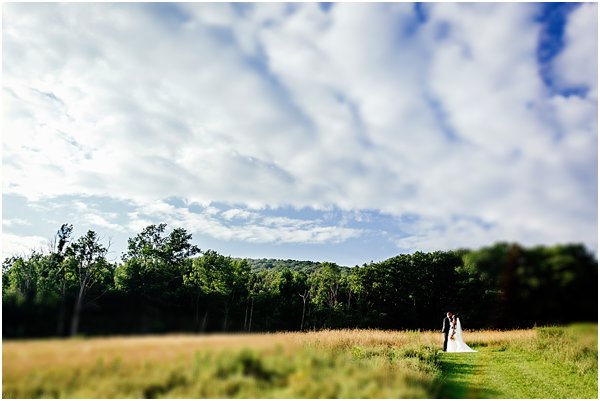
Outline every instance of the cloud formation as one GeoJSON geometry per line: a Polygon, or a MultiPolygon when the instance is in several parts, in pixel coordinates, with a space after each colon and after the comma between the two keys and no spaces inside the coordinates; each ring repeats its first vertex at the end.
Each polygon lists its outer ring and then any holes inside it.
{"type": "Polygon", "coordinates": [[[9,4],[4,7],[3,193],[39,202],[67,196],[108,197],[136,207],[123,212],[124,222],[102,210],[82,211],[92,225],[111,231],[132,232],[161,218],[219,239],[261,243],[338,243],[370,234],[370,230],[315,218],[270,217],[266,210],[310,208],[318,214],[337,209],[347,214],[371,209],[397,223],[395,230],[384,230],[398,251],[482,245],[499,239],[531,243],[582,241],[595,249],[597,241],[597,4],[578,5],[567,17],[561,51],[543,67],[536,56],[545,22],[539,19],[540,5],[534,4],[337,4],[327,10],[317,4],[120,4],[9,4]],[[539,74],[542,67],[551,69],[551,86],[539,74]],[[216,203],[229,205],[210,215],[209,206],[216,203]],[[180,198],[185,204],[176,207],[165,199],[180,198]],[[401,218],[407,215],[420,216],[413,222],[401,218]]]}
{"type": "Polygon", "coordinates": [[[311,221],[279,216],[266,216],[261,213],[238,209],[231,209],[221,210],[214,207],[209,207],[193,211],[184,207],[177,207],[162,201],[142,205],[129,214],[130,220],[129,227],[133,232],[138,232],[154,221],[162,221],[172,226],[186,227],[193,232],[197,232],[207,234],[214,238],[227,241],[235,240],[253,243],[301,243],[305,244],[318,243],[338,243],[360,235],[360,230],[344,227],[323,225],[321,221],[311,221]]]}

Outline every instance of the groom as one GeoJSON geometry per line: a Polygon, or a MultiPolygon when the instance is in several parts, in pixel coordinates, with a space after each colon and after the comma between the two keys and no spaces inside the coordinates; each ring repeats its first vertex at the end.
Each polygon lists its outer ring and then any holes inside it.
{"type": "Polygon", "coordinates": [[[448,337],[451,325],[452,312],[448,311],[445,318],[444,317],[442,331],[444,334],[444,340],[443,351],[445,352],[447,349],[448,337]]]}

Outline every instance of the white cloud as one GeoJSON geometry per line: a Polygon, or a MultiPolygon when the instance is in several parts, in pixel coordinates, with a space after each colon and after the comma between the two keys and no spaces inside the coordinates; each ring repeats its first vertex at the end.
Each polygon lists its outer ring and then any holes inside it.
{"type": "Polygon", "coordinates": [[[82,216],[82,220],[86,222],[87,224],[91,224],[101,228],[107,229],[118,232],[123,232],[125,231],[124,227],[118,224],[112,223],[109,221],[102,215],[96,212],[94,213],[87,213],[82,216]]]}
{"type": "MultiPolygon", "coordinates": [[[[597,4],[581,5],[569,16],[564,49],[554,64],[554,73],[561,85],[592,85],[587,98],[551,95],[539,75],[536,54],[541,26],[534,22],[537,4],[426,4],[427,22],[418,25],[412,4],[337,4],[327,13],[316,4],[217,4],[181,4],[189,19],[176,23],[140,4],[8,4],[4,7],[3,192],[40,200],[62,195],[99,195],[134,202],[138,209],[130,214],[129,230],[138,231],[159,216],[219,239],[258,242],[310,243],[339,242],[364,234],[353,229],[324,225],[317,221],[268,219],[260,209],[287,206],[351,211],[376,210],[393,215],[416,214],[440,227],[458,224],[447,216],[474,216],[493,225],[484,232],[479,226],[440,233],[419,225],[413,236],[413,246],[454,244],[459,237],[465,246],[500,237],[526,242],[582,240],[589,244],[597,243],[597,176],[597,4]],[[179,196],[189,205],[216,202],[237,206],[226,211],[205,208],[197,214],[159,200],[179,196]]],[[[74,204],[94,224],[112,231],[121,229],[112,216],[74,204]]]]}
{"type": "Polygon", "coordinates": [[[138,231],[154,222],[164,222],[173,227],[182,227],[191,232],[207,234],[214,238],[226,241],[236,240],[252,243],[272,243],[276,244],[289,243],[319,244],[324,243],[338,243],[362,235],[362,230],[344,227],[324,225],[317,221],[278,217],[266,216],[259,213],[236,209],[229,209],[217,214],[213,208],[206,208],[199,211],[191,211],[186,207],[177,207],[158,200],[149,204],[140,205],[135,212],[130,213],[131,224],[129,228],[138,231]],[[230,224],[231,220],[242,219],[234,224],[230,224]],[[219,220],[218,215],[224,216],[225,221],[219,220]]]}
{"type": "Polygon", "coordinates": [[[3,226],[12,227],[16,225],[25,226],[31,226],[32,224],[31,222],[21,218],[13,218],[11,219],[2,219],[2,224],[3,226]]]}
{"type": "Polygon", "coordinates": [[[257,213],[250,212],[246,210],[239,209],[235,208],[237,209],[229,209],[221,213],[223,217],[227,220],[231,220],[238,219],[248,220],[253,218],[256,219],[258,215],[257,213]]]}
{"type": "Polygon", "coordinates": [[[49,241],[45,238],[37,236],[21,236],[4,232],[2,234],[2,256],[3,260],[8,257],[14,255],[27,255],[34,251],[47,251],[49,248],[49,241]]]}
{"type": "Polygon", "coordinates": [[[442,219],[420,219],[413,224],[409,229],[407,235],[400,238],[396,238],[395,242],[398,248],[405,251],[409,251],[416,249],[423,251],[450,250],[464,247],[464,238],[470,238],[470,247],[476,248],[489,245],[494,242],[504,240],[510,241],[511,237],[506,233],[502,233],[495,227],[486,227],[480,222],[464,219],[451,219],[446,217],[442,219]]]}
{"type": "Polygon", "coordinates": [[[557,57],[555,64],[555,77],[560,85],[568,87],[573,87],[584,86],[590,89],[593,95],[597,100],[598,74],[598,5],[595,3],[584,3],[579,6],[569,15],[565,30],[565,46],[563,50],[557,57]]]}

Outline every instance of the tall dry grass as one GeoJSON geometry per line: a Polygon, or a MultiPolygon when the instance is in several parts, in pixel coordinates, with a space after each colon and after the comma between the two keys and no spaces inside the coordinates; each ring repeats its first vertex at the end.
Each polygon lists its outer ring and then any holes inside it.
{"type": "MultiPolygon", "coordinates": [[[[180,335],[29,341],[3,341],[3,397],[8,398],[153,398],[157,397],[180,398],[429,398],[437,396],[440,386],[440,352],[443,341],[442,333],[425,331],[343,330],[327,330],[318,332],[296,333],[213,335],[180,335]]],[[[512,331],[465,331],[464,338],[469,345],[479,347],[494,345],[532,347],[539,335],[537,330],[516,330],[512,331]]]]}
{"type": "Polygon", "coordinates": [[[342,330],[302,333],[277,333],[273,334],[200,336],[184,335],[33,341],[6,341],[3,352],[3,396],[8,397],[102,398],[125,397],[143,398],[154,397],[217,398],[221,397],[278,398],[306,397],[311,398],[357,397],[370,398],[407,398],[428,397],[436,386],[436,355],[440,337],[425,333],[372,330],[342,330]]]}

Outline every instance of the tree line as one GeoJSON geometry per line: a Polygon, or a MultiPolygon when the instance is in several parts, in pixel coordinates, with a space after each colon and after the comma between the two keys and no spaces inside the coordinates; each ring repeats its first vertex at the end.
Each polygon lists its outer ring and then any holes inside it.
{"type": "Polygon", "coordinates": [[[192,236],[182,227],[167,233],[167,224],[149,225],[128,241],[127,250],[118,263],[110,263],[106,257],[110,244],[105,245],[93,230],[74,240],[72,225],[65,224],[60,227],[47,252],[33,251],[28,255],[6,258],[2,264],[3,337],[29,337],[184,332],[308,330],[334,328],[437,329],[446,310],[458,312],[468,328],[511,328],[597,320],[598,266],[595,256],[580,244],[527,247],[514,243],[499,243],[476,250],[465,249],[400,255],[380,262],[351,267],[338,266],[334,263],[237,259],[192,245],[192,236]]]}

